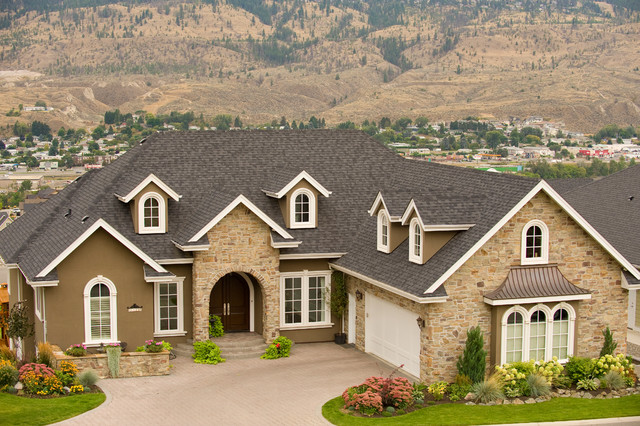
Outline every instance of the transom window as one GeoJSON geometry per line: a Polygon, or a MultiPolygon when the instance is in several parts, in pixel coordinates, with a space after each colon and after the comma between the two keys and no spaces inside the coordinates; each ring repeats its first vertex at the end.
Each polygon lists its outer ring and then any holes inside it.
{"type": "Polygon", "coordinates": [[[409,260],[415,263],[422,264],[422,229],[419,221],[416,217],[410,221],[409,243],[410,247],[409,248],[409,260]]]}
{"type": "Polygon", "coordinates": [[[158,337],[174,335],[181,335],[185,333],[183,322],[183,282],[181,280],[177,282],[155,282],[155,331],[154,336],[158,337]]]}
{"type": "Polygon", "coordinates": [[[166,233],[166,202],[164,197],[157,193],[153,192],[150,192],[143,195],[139,201],[138,220],[138,233],[166,233]]]}
{"type": "Polygon", "coordinates": [[[544,264],[548,263],[549,251],[549,232],[545,223],[538,220],[532,220],[524,226],[522,236],[521,259],[521,264],[544,264]]]}
{"type": "Polygon", "coordinates": [[[290,217],[290,228],[312,228],[316,227],[316,198],[314,194],[311,190],[304,188],[300,188],[291,194],[290,217]]]}
{"type": "Polygon", "coordinates": [[[387,215],[384,210],[380,210],[378,214],[378,227],[377,250],[387,253],[389,252],[389,219],[387,215]]]}
{"type": "Polygon", "coordinates": [[[283,274],[282,278],[282,326],[285,327],[330,325],[330,320],[329,305],[327,301],[330,278],[330,272],[303,272],[301,273],[283,274]]]}
{"type": "Polygon", "coordinates": [[[117,341],[117,309],[116,298],[117,294],[115,286],[111,281],[104,277],[98,276],[90,281],[85,287],[84,295],[85,303],[85,343],[89,344],[110,343],[117,341]]]}
{"type": "Polygon", "coordinates": [[[502,340],[501,363],[509,363],[518,361],[541,360],[549,361],[554,355],[563,362],[573,355],[573,340],[576,314],[572,306],[562,301],[551,309],[548,305],[539,304],[527,310],[521,306],[517,305],[506,311],[502,319],[502,340]]]}

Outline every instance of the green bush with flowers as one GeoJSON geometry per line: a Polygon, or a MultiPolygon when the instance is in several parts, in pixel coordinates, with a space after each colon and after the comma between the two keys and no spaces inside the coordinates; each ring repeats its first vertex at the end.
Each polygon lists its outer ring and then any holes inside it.
{"type": "Polygon", "coordinates": [[[284,357],[289,357],[292,344],[291,340],[283,336],[279,336],[268,346],[264,353],[261,357],[261,359],[276,359],[284,357]]]}
{"type": "Polygon", "coordinates": [[[593,360],[594,368],[593,373],[595,377],[601,377],[610,371],[616,371],[624,377],[629,375],[630,371],[633,371],[634,367],[633,363],[631,361],[631,357],[627,357],[623,354],[619,354],[614,356],[608,354],[593,360]]]}
{"type": "Polygon", "coordinates": [[[163,351],[164,349],[164,342],[162,341],[156,341],[152,339],[145,341],[145,352],[150,353],[158,353],[163,351]]]}
{"type": "Polygon", "coordinates": [[[72,344],[70,347],[65,350],[65,355],[70,356],[77,357],[86,356],[87,354],[86,346],[83,344],[72,344]]]}
{"type": "Polygon", "coordinates": [[[443,381],[439,381],[429,385],[428,389],[428,393],[431,394],[436,401],[441,400],[442,400],[446,392],[448,387],[448,383],[443,381]]]}
{"type": "Polygon", "coordinates": [[[63,385],[61,381],[56,375],[53,369],[43,364],[29,363],[20,368],[19,373],[19,379],[22,383],[25,392],[29,394],[43,396],[63,393],[63,385]]]}
{"type": "MultiPolygon", "coordinates": [[[[374,414],[382,413],[384,407],[392,407],[398,411],[406,409],[414,404],[414,397],[418,390],[404,377],[388,378],[373,376],[367,379],[361,385],[348,388],[343,392],[342,396],[345,403],[344,408],[353,409],[365,415],[370,416],[374,414]]],[[[422,391],[419,391],[419,395],[422,395],[422,391]]]]}
{"type": "Polygon", "coordinates": [[[72,362],[66,361],[61,361],[59,369],[55,373],[57,378],[61,381],[62,385],[68,387],[72,386],[75,383],[78,370],[77,366],[72,362]]]}

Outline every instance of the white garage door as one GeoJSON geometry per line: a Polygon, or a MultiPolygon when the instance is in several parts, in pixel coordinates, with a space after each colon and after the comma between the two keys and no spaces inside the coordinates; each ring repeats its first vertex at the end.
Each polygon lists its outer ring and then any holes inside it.
{"type": "Polygon", "coordinates": [[[416,377],[420,377],[420,330],[416,321],[417,314],[367,293],[365,301],[365,351],[374,354],[396,366],[404,364],[403,369],[416,377]]]}

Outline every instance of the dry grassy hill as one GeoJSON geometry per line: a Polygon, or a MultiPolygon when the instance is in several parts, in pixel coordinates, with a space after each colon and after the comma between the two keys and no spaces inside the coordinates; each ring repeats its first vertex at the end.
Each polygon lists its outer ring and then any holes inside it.
{"type": "MultiPolygon", "coordinates": [[[[328,123],[390,117],[426,115],[431,121],[456,119],[471,115],[504,119],[534,115],[565,123],[567,128],[591,132],[608,123],[640,125],[640,19],[637,12],[618,17],[609,4],[600,3],[609,16],[590,16],[579,13],[543,12],[535,14],[506,9],[498,13],[488,10],[471,16],[460,8],[435,7],[427,10],[407,7],[402,15],[402,23],[375,31],[368,26],[366,13],[349,8],[331,7],[328,14],[319,3],[288,3],[297,17],[265,24],[247,11],[227,4],[216,5],[169,2],[134,6],[114,5],[39,14],[33,11],[15,20],[11,27],[0,31],[0,113],[41,100],[56,109],[47,113],[23,113],[19,121],[46,120],[55,129],[59,126],[96,126],[106,110],[165,112],[191,110],[207,117],[226,112],[251,123],[267,122],[284,115],[290,120],[306,120],[312,115],[325,117],[328,123]],[[413,68],[404,70],[386,60],[379,41],[393,37],[406,43],[402,52],[413,68]],[[277,34],[280,51],[291,55],[285,62],[255,52],[261,41],[277,34]]],[[[0,125],[13,124],[17,118],[1,115],[0,125]]]]}

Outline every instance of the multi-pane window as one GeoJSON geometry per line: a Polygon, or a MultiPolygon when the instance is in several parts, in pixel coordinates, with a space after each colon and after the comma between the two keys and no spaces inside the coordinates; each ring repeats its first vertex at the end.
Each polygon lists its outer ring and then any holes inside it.
{"type": "Polygon", "coordinates": [[[522,361],[524,334],[523,316],[518,312],[512,312],[507,319],[506,334],[506,362],[509,363],[518,361],[522,361]]]}
{"type": "Polygon", "coordinates": [[[420,256],[421,254],[421,230],[419,225],[415,223],[414,228],[414,235],[413,248],[413,252],[414,256],[420,256]]]}
{"type": "Polygon", "coordinates": [[[420,222],[418,218],[413,218],[410,223],[409,232],[409,260],[414,263],[423,264],[422,255],[422,228],[420,222]]]}
{"type": "Polygon", "coordinates": [[[526,235],[526,249],[525,253],[526,258],[538,258],[542,257],[542,231],[540,227],[535,225],[528,228],[526,235]]]}
{"type": "Polygon", "coordinates": [[[377,250],[384,252],[389,252],[389,219],[387,215],[384,210],[380,210],[378,214],[378,227],[377,250]]]}
{"type": "Polygon", "coordinates": [[[144,222],[144,227],[148,228],[155,227],[159,227],[159,203],[157,199],[153,197],[149,197],[144,203],[144,217],[143,224],[144,222]]]}
{"type": "Polygon", "coordinates": [[[310,202],[309,197],[306,193],[301,193],[296,196],[294,205],[295,209],[294,220],[297,223],[306,223],[310,222],[310,202]]]}
{"type": "Polygon", "coordinates": [[[329,279],[330,275],[326,273],[301,272],[303,273],[292,273],[282,278],[282,301],[283,307],[282,320],[284,326],[310,326],[330,323],[329,305],[327,302],[329,279]]]}
{"type": "Polygon", "coordinates": [[[546,336],[546,330],[547,324],[546,319],[546,315],[542,310],[537,310],[530,316],[530,338],[529,359],[538,360],[545,360],[546,336]]]}
{"type": "Polygon", "coordinates": [[[104,283],[97,283],[91,288],[89,297],[90,319],[90,341],[111,340],[111,296],[109,288],[104,283]]]}
{"type": "Polygon", "coordinates": [[[179,330],[179,325],[178,312],[179,308],[178,301],[178,283],[158,283],[159,289],[159,317],[160,325],[159,329],[162,331],[174,331],[179,330]]]}
{"type": "Polygon", "coordinates": [[[560,359],[567,359],[569,354],[568,352],[569,342],[569,313],[564,309],[559,309],[554,313],[553,320],[553,333],[552,356],[556,356],[560,359]]]}

